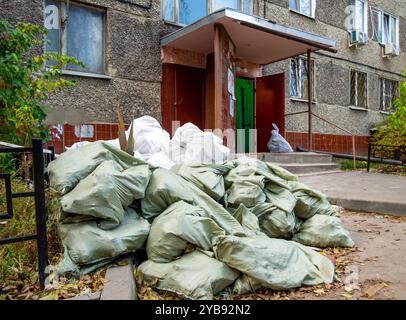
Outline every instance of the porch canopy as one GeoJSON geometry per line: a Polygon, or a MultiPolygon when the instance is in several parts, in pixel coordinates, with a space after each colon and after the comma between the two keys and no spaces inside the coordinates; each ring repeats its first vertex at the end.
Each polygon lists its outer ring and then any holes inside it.
{"type": "Polygon", "coordinates": [[[214,52],[214,48],[215,30],[214,25],[221,24],[227,32],[236,48],[235,57],[242,60],[262,65],[268,64],[306,53],[320,50],[324,50],[336,53],[335,45],[336,41],[328,38],[293,28],[280,25],[259,17],[252,16],[230,9],[223,9],[223,10],[215,12],[192,24],[184,27],[166,36],[161,39],[161,46],[207,54],[214,52]]]}

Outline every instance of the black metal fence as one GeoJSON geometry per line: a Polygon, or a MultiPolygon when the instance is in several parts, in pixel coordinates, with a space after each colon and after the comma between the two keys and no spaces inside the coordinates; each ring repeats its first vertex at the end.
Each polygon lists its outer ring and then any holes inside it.
{"type": "Polygon", "coordinates": [[[36,229],[36,233],[34,234],[15,237],[4,239],[0,239],[0,246],[16,243],[35,240],[37,243],[39,280],[41,289],[44,288],[46,276],[46,268],[48,264],[47,229],[47,213],[45,191],[45,167],[55,158],[53,147],[44,153],[43,147],[43,143],[41,139],[32,139],[32,148],[24,147],[0,147],[0,153],[11,153],[15,155],[28,154],[32,154],[32,171],[33,191],[16,193],[12,192],[11,175],[7,173],[0,173],[0,179],[4,180],[5,184],[7,213],[0,214],[0,220],[7,220],[12,219],[14,215],[13,208],[13,198],[34,197],[35,203],[36,229]]]}
{"type": "Polygon", "coordinates": [[[370,142],[368,150],[368,158],[367,171],[370,172],[370,165],[373,157],[376,161],[378,158],[380,162],[385,162],[388,160],[393,161],[390,163],[397,163],[400,165],[406,165],[406,146],[379,145],[376,145],[370,142]]]}

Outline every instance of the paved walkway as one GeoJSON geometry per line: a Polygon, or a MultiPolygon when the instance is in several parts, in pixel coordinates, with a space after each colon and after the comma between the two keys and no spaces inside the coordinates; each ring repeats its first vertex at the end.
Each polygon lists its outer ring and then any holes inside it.
{"type": "Polygon", "coordinates": [[[384,174],[355,171],[356,172],[344,172],[306,176],[300,177],[300,181],[313,187],[325,193],[332,203],[343,207],[350,210],[372,212],[397,215],[406,216],[406,177],[384,174]]]}

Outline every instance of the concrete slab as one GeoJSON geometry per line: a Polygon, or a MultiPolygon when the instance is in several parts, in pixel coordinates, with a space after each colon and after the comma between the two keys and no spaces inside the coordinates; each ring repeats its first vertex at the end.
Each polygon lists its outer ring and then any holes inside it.
{"type": "Polygon", "coordinates": [[[345,172],[318,175],[304,176],[300,177],[300,181],[325,193],[332,203],[343,207],[350,210],[372,212],[402,216],[406,216],[406,177],[384,174],[355,171],[345,172]]]}
{"type": "Polygon", "coordinates": [[[116,266],[108,268],[106,273],[105,280],[105,284],[101,294],[100,300],[137,300],[137,290],[135,280],[133,274],[134,266],[132,262],[128,264],[123,266],[116,266]]]}

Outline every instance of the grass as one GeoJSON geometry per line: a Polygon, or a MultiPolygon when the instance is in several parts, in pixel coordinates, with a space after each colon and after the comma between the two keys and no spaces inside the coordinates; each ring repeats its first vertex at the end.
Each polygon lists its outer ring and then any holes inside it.
{"type": "MultiPolygon", "coordinates": [[[[406,176],[406,166],[404,165],[392,165],[379,163],[375,163],[371,162],[370,168],[370,172],[374,172],[388,174],[392,174],[397,175],[406,176]]],[[[347,171],[354,170],[353,165],[353,161],[351,160],[345,160],[341,162],[340,161],[341,170],[345,170],[347,171]]],[[[356,161],[356,170],[365,170],[366,172],[367,166],[367,161],[356,161]]]]}
{"type": "MultiPolygon", "coordinates": [[[[3,290],[12,288],[17,291],[23,290],[27,285],[32,289],[38,290],[37,255],[36,241],[29,241],[8,245],[0,246],[0,300],[2,297],[2,292],[10,290],[3,290]]],[[[0,239],[33,234],[36,232],[35,223],[35,206],[33,197],[13,199],[13,208],[14,218],[0,222],[0,239]]],[[[61,258],[62,248],[58,235],[56,227],[59,215],[59,204],[57,198],[51,190],[47,189],[46,193],[48,213],[48,248],[51,265],[61,258]]],[[[24,192],[31,191],[26,181],[17,177],[13,177],[12,182],[12,188],[13,192],[24,192]]],[[[6,213],[5,183],[0,181],[0,214],[6,213]]]]}

